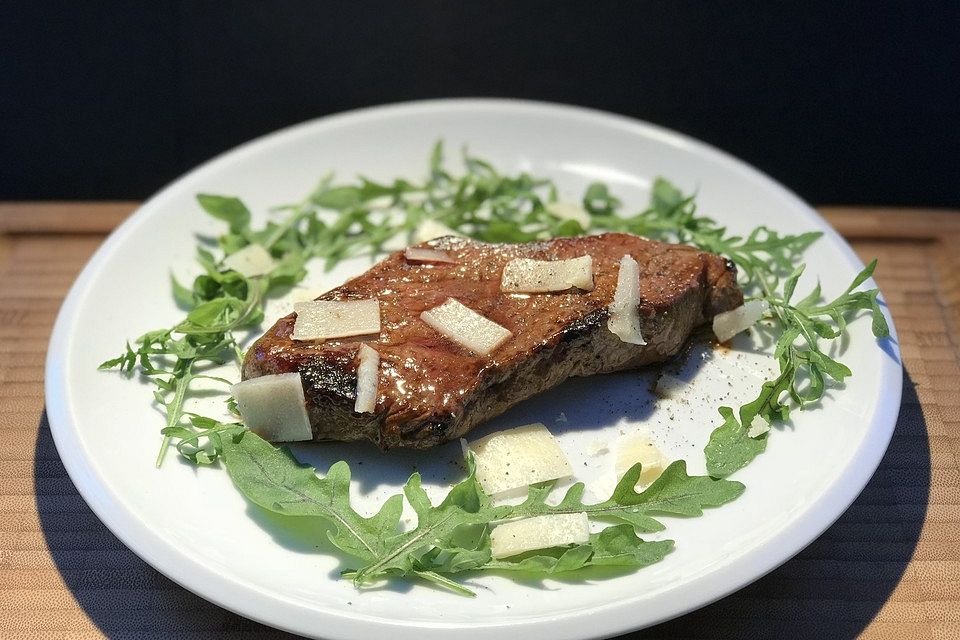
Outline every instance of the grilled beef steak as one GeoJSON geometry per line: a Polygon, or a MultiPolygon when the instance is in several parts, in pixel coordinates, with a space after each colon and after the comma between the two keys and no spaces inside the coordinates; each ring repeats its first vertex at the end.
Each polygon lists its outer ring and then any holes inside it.
{"type": "Polygon", "coordinates": [[[722,258],[687,246],[667,244],[625,234],[609,234],[514,245],[489,244],[453,237],[440,238],[420,246],[446,251],[457,263],[416,264],[408,261],[402,252],[394,253],[362,275],[324,294],[319,300],[379,299],[381,311],[381,335],[316,343],[294,341],[291,337],[296,314],[282,318],[252,346],[244,361],[243,378],[300,371],[315,440],[370,440],[382,448],[401,447],[426,448],[463,436],[475,426],[531,396],[557,385],[568,378],[632,369],[665,360],[677,353],[693,330],[717,314],[743,304],[733,264],[722,258]],[[511,294],[501,292],[501,273],[508,260],[521,257],[543,260],[567,259],[592,255],[595,289],[588,292],[575,289],[557,293],[511,294]],[[420,313],[438,306],[451,297],[513,332],[513,336],[487,356],[474,355],[422,322],[420,313]],[[607,326],[608,308],[615,293],[620,259],[628,252],[640,265],[641,328],[647,345],[639,346],[621,341],[607,326]],[[380,355],[376,413],[354,413],[359,342],[367,341],[380,355]]]}

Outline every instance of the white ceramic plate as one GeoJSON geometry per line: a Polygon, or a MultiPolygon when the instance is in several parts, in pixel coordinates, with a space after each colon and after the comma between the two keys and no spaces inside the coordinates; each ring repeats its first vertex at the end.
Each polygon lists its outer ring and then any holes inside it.
{"type": "MultiPolygon", "coordinates": [[[[809,252],[802,291],[820,276],[826,295],[840,292],[862,265],[848,246],[812,209],[774,181],[733,158],[684,136],[633,120],[578,108],[501,100],[449,100],[387,106],[325,118],[287,129],[240,147],[192,171],[153,197],[107,239],[73,286],[56,322],[47,360],[46,400],[52,431],[63,462],[84,498],[112,531],[150,564],[199,595],[248,617],[298,633],[329,638],[444,638],[489,638],[509,632],[553,640],[605,636],[650,625],[704,605],[760,577],[807,545],[848,507],[873,473],[888,443],[899,408],[902,372],[894,339],[881,348],[871,336],[867,319],[855,321],[842,359],[855,371],[842,393],[832,391],[818,410],[798,413],[791,424],[773,432],[767,452],[735,477],[748,486],[741,499],[696,519],[664,518],[677,549],[663,562],[635,573],[587,581],[516,582],[496,575],[469,580],[479,597],[469,599],[419,584],[397,584],[362,592],[338,577],[339,561],[324,547],[322,531],[313,525],[292,531],[244,502],[221,468],[195,469],[171,454],[162,469],[153,468],[163,419],[151,403],[149,386],[96,370],[97,364],[119,352],[124,339],[174,322],[180,315],[169,294],[170,269],[187,279],[197,272],[192,260],[196,233],[217,234],[219,225],[200,213],[193,196],[199,191],[241,196],[262,219],[271,205],[300,200],[328,170],[348,179],[359,172],[375,178],[422,177],[432,142],[443,137],[453,157],[463,144],[507,171],[525,170],[555,178],[566,198],[576,198],[589,181],[605,180],[629,207],[643,207],[653,178],[663,174],[687,190],[698,190],[699,209],[741,232],[762,223],[783,231],[823,230],[825,235],[809,252]]],[[[744,336],[728,355],[697,347],[679,372],[691,381],[684,398],[658,401],[649,395],[650,374],[626,374],[574,381],[521,405],[479,432],[538,420],[554,428],[582,480],[601,491],[610,485],[613,453],[591,454],[596,442],[614,447],[620,435],[646,428],[672,458],[686,458],[693,473],[704,471],[702,448],[718,419],[715,407],[749,400],[774,364],[744,336]]],[[[416,464],[435,495],[460,474],[458,444],[425,453],[387,452],[340,444],[296,447],[297,455],[323,469],[341,457],[352,464],[358,503],[369,509],[399,488],[416,464]]],[[[305,286],[324,289],[369,266],[361,259],[327,275],[315,269],[305,286]]],[[[278,300],[268,310],[268,324],[289,307],[289,300],[278,300]]],[[[209,398],[194,405],[200,411],[217,411],[223,401],[209,398]]]]}

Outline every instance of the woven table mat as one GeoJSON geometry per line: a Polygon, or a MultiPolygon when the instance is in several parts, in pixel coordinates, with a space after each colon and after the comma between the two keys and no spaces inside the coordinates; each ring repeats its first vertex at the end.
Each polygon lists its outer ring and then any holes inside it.
{"type": "MultiPolygon", "coordinates": [[[[878,280],[897,324],[906,374],[900,418],[889,449],[873,479],[850,509],[821,537],[785,565],[737,593],[689,615],[630,636],[640,638],[821,638],[960,639],[960,360],[960,283],[957,272],[960,212],[837,208],[822,210],[865,260],[879,257],[878,280]]],[[[120,543],[86,506],[67,475],[54,446],[43,409],[44,357],[55,314],[74,277],[108,232],[134,208],[135,203],[0,203],[0,566],[0,638],[271,638],[288,636],[216,607],[164,578],[120,543]]]]}

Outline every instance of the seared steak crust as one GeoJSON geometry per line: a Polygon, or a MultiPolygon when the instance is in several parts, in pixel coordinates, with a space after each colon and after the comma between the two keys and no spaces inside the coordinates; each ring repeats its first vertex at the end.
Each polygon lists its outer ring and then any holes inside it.
{"type": "Polygon", "coordinates": [[[450,236],[421,245],[449,252],[457,264],[416,264],[406,261],[403,252],[394,253],[362,275],[322,295],[319,300],[379,299],[381,311],[381,335],[377,338],[329,340],[320,344],[291,340],[295,314],[282,318],[250,348],[243,366],[243,378],[300,371],[315,440],[370,440],[382,448],[401,447],[426,448],[461,437],[477,425],[527,398],[561,383],[567,378],[632,369],[663,361],[677,353],[693,330],[717,314],[743,304],[733,264],[723,258],[686,246],[661,243],[630,235],[614,233],[517,245],[488,244],[450,236]],[[511,258],[523,257],[546,260],[569,259],[585,255],[593,257],[595,290],[588,292],[576,290],[543,294],[509,294],[500,292],[501,269],[511,258]],[[450,296],[513,332],[513,337],[486,357],[472,354],[420,321],[420,313],[442,304],[450,296]],[[620,258],[628,253],[639,263],[643,346],[624,343],[607,328],[608,308],[615,293],[620,258]],[[375,413],[354,413],[359,342],[366,341],[380,354],[379,386],[375,413]]]}

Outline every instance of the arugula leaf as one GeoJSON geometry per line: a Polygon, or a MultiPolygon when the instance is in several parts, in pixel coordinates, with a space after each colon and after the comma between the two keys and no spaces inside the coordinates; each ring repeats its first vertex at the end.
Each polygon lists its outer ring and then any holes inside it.
{"type": "MultiPolygon", "coordinates": [[[[346,462],[335,462],[324,478],[319,478],[311,467],[300,465],[288,451],[277,448],[247,430],[224,439],[222,457],[231,479],[244,496],[261,507],[281,515],[322,517],[335,526],[335,531],[328,534],[329,541],[343,551],[369,564],[358,571],[345,573],[358,584],[373,581],[387,575],[417,575],[460,591],[466,590],[423,567],[419,559],[424,550],[450,537],[457,527],[483,518],[479,511],[471,515],[462,507],[471,501],[468,494],[479,486],[472,475],[452,491],[445,502],[434,508],[421,487],[418,473],[411,476],[403,492],[419,516],[418,526],[410,532],[398,532],[403,498],[400,494],[390,497],[375,516],[364,518],[351,507],[349,494],[350,472],[346,462]]],[[[462,568],[466,565],[448,560],[447,565],[462,568]]],[[[489,556],[488,550],[475,564],[484,562],[489,556]]]]}
{"type": "MultiPolygon", "coordinates": [[[[210,464],[222,454],[222,438],[239,432],[244,429],[243,425],[238,423],[225,423],[205,417],[184,412],[188,416],[192,429],[179,425],[167,427],[160,431],[166,437],[177,439],[176,447],[181,455],[195,464],[210,464]]],[[[217,379],[224,383],[229,384],[226,380],[217,379]]],[[[194,376],[195,378],[208,376],[194,376]]]]}
{"type": "Polygon", "coordinates": [[[184,286],[175,277],[171,272],[170,278],[173,295],[175,300],[180,307],[191,309],[195,303],[193,291],[184,286]]]}
{"type": "MultiPolygon", "coordinates": [[[[420,475],[416,473],[410,477],[403,490],[407,500],[417,514],[417,525],[413,530],[391,536],[385,541],[389,549],[373,562],[355,573],[354,579],[356,583],[370,582],[383,575],[394,573],[401,575],[416,573],[420,565],[421,555],[432,547],[456,552],[462,567],[464,556],[461,550],[450,543],[457,527],[481,523],[490,518],[492,513],[487,505],[474,512],[465,511],[456,501],[445,501],[434,508],[422,487],[420,475]]],[[[465,482],[475,483],[472,473],[465,482]]]]}
{"type": "Polygon", "coordinates": [[[223,439],[223,460],[230,478],[247,499],[270,511],[283,515],[321,517],[335,525],[336,531],[328,534],[332,544],[361,560],[372,561],[380,557],[388,549],[386,535],[398,527],[402,510],[402,498],[398,495],[387,500],[376,515],[366,519],[351,508],[349,492],[350,471],[346,462],[337,462],[329,470],[325,478],[319,478],[312,467],[300,465],[288,450],[275,447],[249,431],[243,431],[223,439]]]}
{"type": "Polygon", "coordinates": [[[553,483],[532,486],[527,500],[518,505],[493,505],[476,480],[472,456],[468,456],[468,476],[452,488],[440,505],[433,505],[422,487],[419,474],[414,473],[404,486],[403,495],[389,497],[375,516],[364,518],[351,507],[349,491],[350,472],[346,462],[336,462],[322,479],[311,467],[299,464],[288,450],[277,448],[250,432],[229,424],[219,435],[221,456],[233,483],[247,499],[263,508],[284,516],[321,516],[335,527],[328,537],[334,546],[367,564],[344,574],[360,585],[391,576],[418,576],[459,591],[463,590],[440,574],[493,568],[554,573],[598,565],[641,567],[661,559],[673,547],[671,542],[645,543],[634,531],[657,531],[664,527],[649,514],[698,517],[705,507],[717,507],[738,497],[743,491],[742,483],[687,475],[684,461],[673,462],[651,486],[639,493],[634,488],[642,470],[639,464],[628,471],[608,500],[594,504],[583,503],[584,484],[574,484],[556,506],[545,503],[553,483]],[[539,515],[584,512],[591,518],[622,520],[625,524],[606,528],[587,543],[553,556],[541,554],[518,562],[491,560],[488,531],[495,524],[539,515]],[[404,497],[417,515],[417,525],[407,532],[399,529],[404,497]],[[468,531],[482,526],[482,534],[471,539],[468,531]]]}
{"type": "Polygon", "coordinates": [[[613,215],[617,209],[621,205],[621,201],[612,195],[609,190],[606,184],[595,182],[589,185],[582,199],[583,207],[590,213],[594,215],[613,215]]]}
{"type": "Polygon", "coordinates": [[[745,425],[737,419],[736,415],[730,407],[723,406],[718,409],[725,422],[712,432],[705,450],[707,461],[707,471],[713,477],[724,478],[749,464],[754,458],[765,450],[766,446],[767,434],[752,438],[747,436],[749,423],[745,425]]]}
{"type": "Polygon", "coordinates": [[[656,480],[642,492],[637,493],[634,487],[641,474],[641,465],[637,464],[630,468],[618,484],[611,499],[605,505],[616,504],[640,509],[645,512],[690,517],[702,515],[703,508],[720,506],[737,498],[744,490],[744,485],[736,481],[719,480],[704,476],[689,476],[686,472],[686,463],[681,459],[670,464],[656,480]]]}
{"type": "Polygon", "coordinates": [[[537,552],[518,559],[490,560],[479,567],[483,569],[531,573],[541,575],[551,575],[578,570],[595,566],[603,566],[636,569],[654,564],[662,559],[674,549],[674,542],[670,540],[646,542],[638,537],[631,526],[624,524],[607,527],[600,532],[592,534],[588,543],[567,548],[553,549],[551,553],[537,552]]]}
{"type": "Polygon", "coordinates": [[[202,208],[212,216],[228,223],[231,233],[242,234],[249,229],[251,214],[245,204],[237,198],[206,194],[198,194],[197,199],[202,208]]]}
{"type": "Polygon", "coordinates": [[[668,181],[658,177],[654,182],[651,194],[650,203],[651,209],[664,217],[673,217],[688,200],[677,187],[668,181]]]}
{"type": "Polygon", "coordinates": [[[780,364],[780,374],[774,379],[763,383],[759,396],[739,409],[739,421],[730,407],[719,408],[725,422],[713,432],[705,449],[708,471],[712,476],[723,478],[742,468],[765,450],[768,433],[752,438],[747,435],[755,415],[769,423],[784,422],[789,418],[789,408],[784,397],[791,399],[801,408],[820,400],[825,392],[827,377],[841,383],[852,374],[850,369],[824,352],[821,345],[822,340],[835,340],[844,335],[848,317],[864,309],[872,315],[872,331],[877,338],[889,336],[889,328],[877,302],[878,290],[854,291],[871,276],[877,264],[874,260],[858,274],[844,293],[822,306],[820,283],[796,305],[790,303],[803,266],[796,268],[784,282],[782,293],[769,292],[764,298],[771,304],[783,332],[778,336],[774,355],[780,364]]]}
{"type": "Polygon", "coordinates": [[[319,207],[335,210],[342,211],[358,205],[362,202],[362,193],[360,188],[352,186],[342,186],[328,189],[314,196],[313,203],[319,207]]]}
{"type": "Polygon", "coordinates": [[[701,476],[688,476],[684,460],[672,462],[651,485],[639,493],[635,489],[643,467],[639,463],[631,467],[618,482],[611,497],[603,502],[587,504],[582,501],[585,488],[584,483],[575,483],[569,488],[561,501],[554,506],[545,502],[554,485],[551,481],[531,486],[525,502],[497,513],[499,519],[514,519],[553,514],[585,513],[592,518],[619,520],[633,526],[637,531],[650,533],[662,530],[664,526],[652,515],[701,516],[703,508],[719,506],[735,499],[744,491],[742,483],[701,476]]]}
{"type": "Polygon", "coordinates": [[[713,433],[705,449],[708,471],[713,477],[725,477],[742,468],[765,450],[767,433],[752,439],[747,435],[754,417],[758,415],[769,423],[786,421],[789,415],[785,394],[802,409],[823,398],[829,379],[841,383],[852,374],[852,370],[823,351],[821,340],[835,340],[846,334],[848,318],[860,311],[871,313],[873,334],[878,338],[888,336],[889,329],[878,302],[879,290],[857,290],[872,274],[877,265],[875,260],[856,276],[845,292],[830,302],[822,303],[820,284],[797,304],[790,303],[805,267],[796,264],[804,251],[823,234],[816,232],[783,235],[764,226],[757,227],[746,237],[731,235],[711,218],[697,214],[695,200],[665,180],[657,179],[654,184],[648,209],[633,216],[616,220],[604,219],[603,224],[662,239],[689,243],[702,249],[729,257],[743,272],[742,286],[746,292],[769,303],[776,324],[774,354],[780,366],[779,376],[763,384],[757,399],[740,408],[739,417],[728,407],[719,408],[724,421],[713,433]]]}

